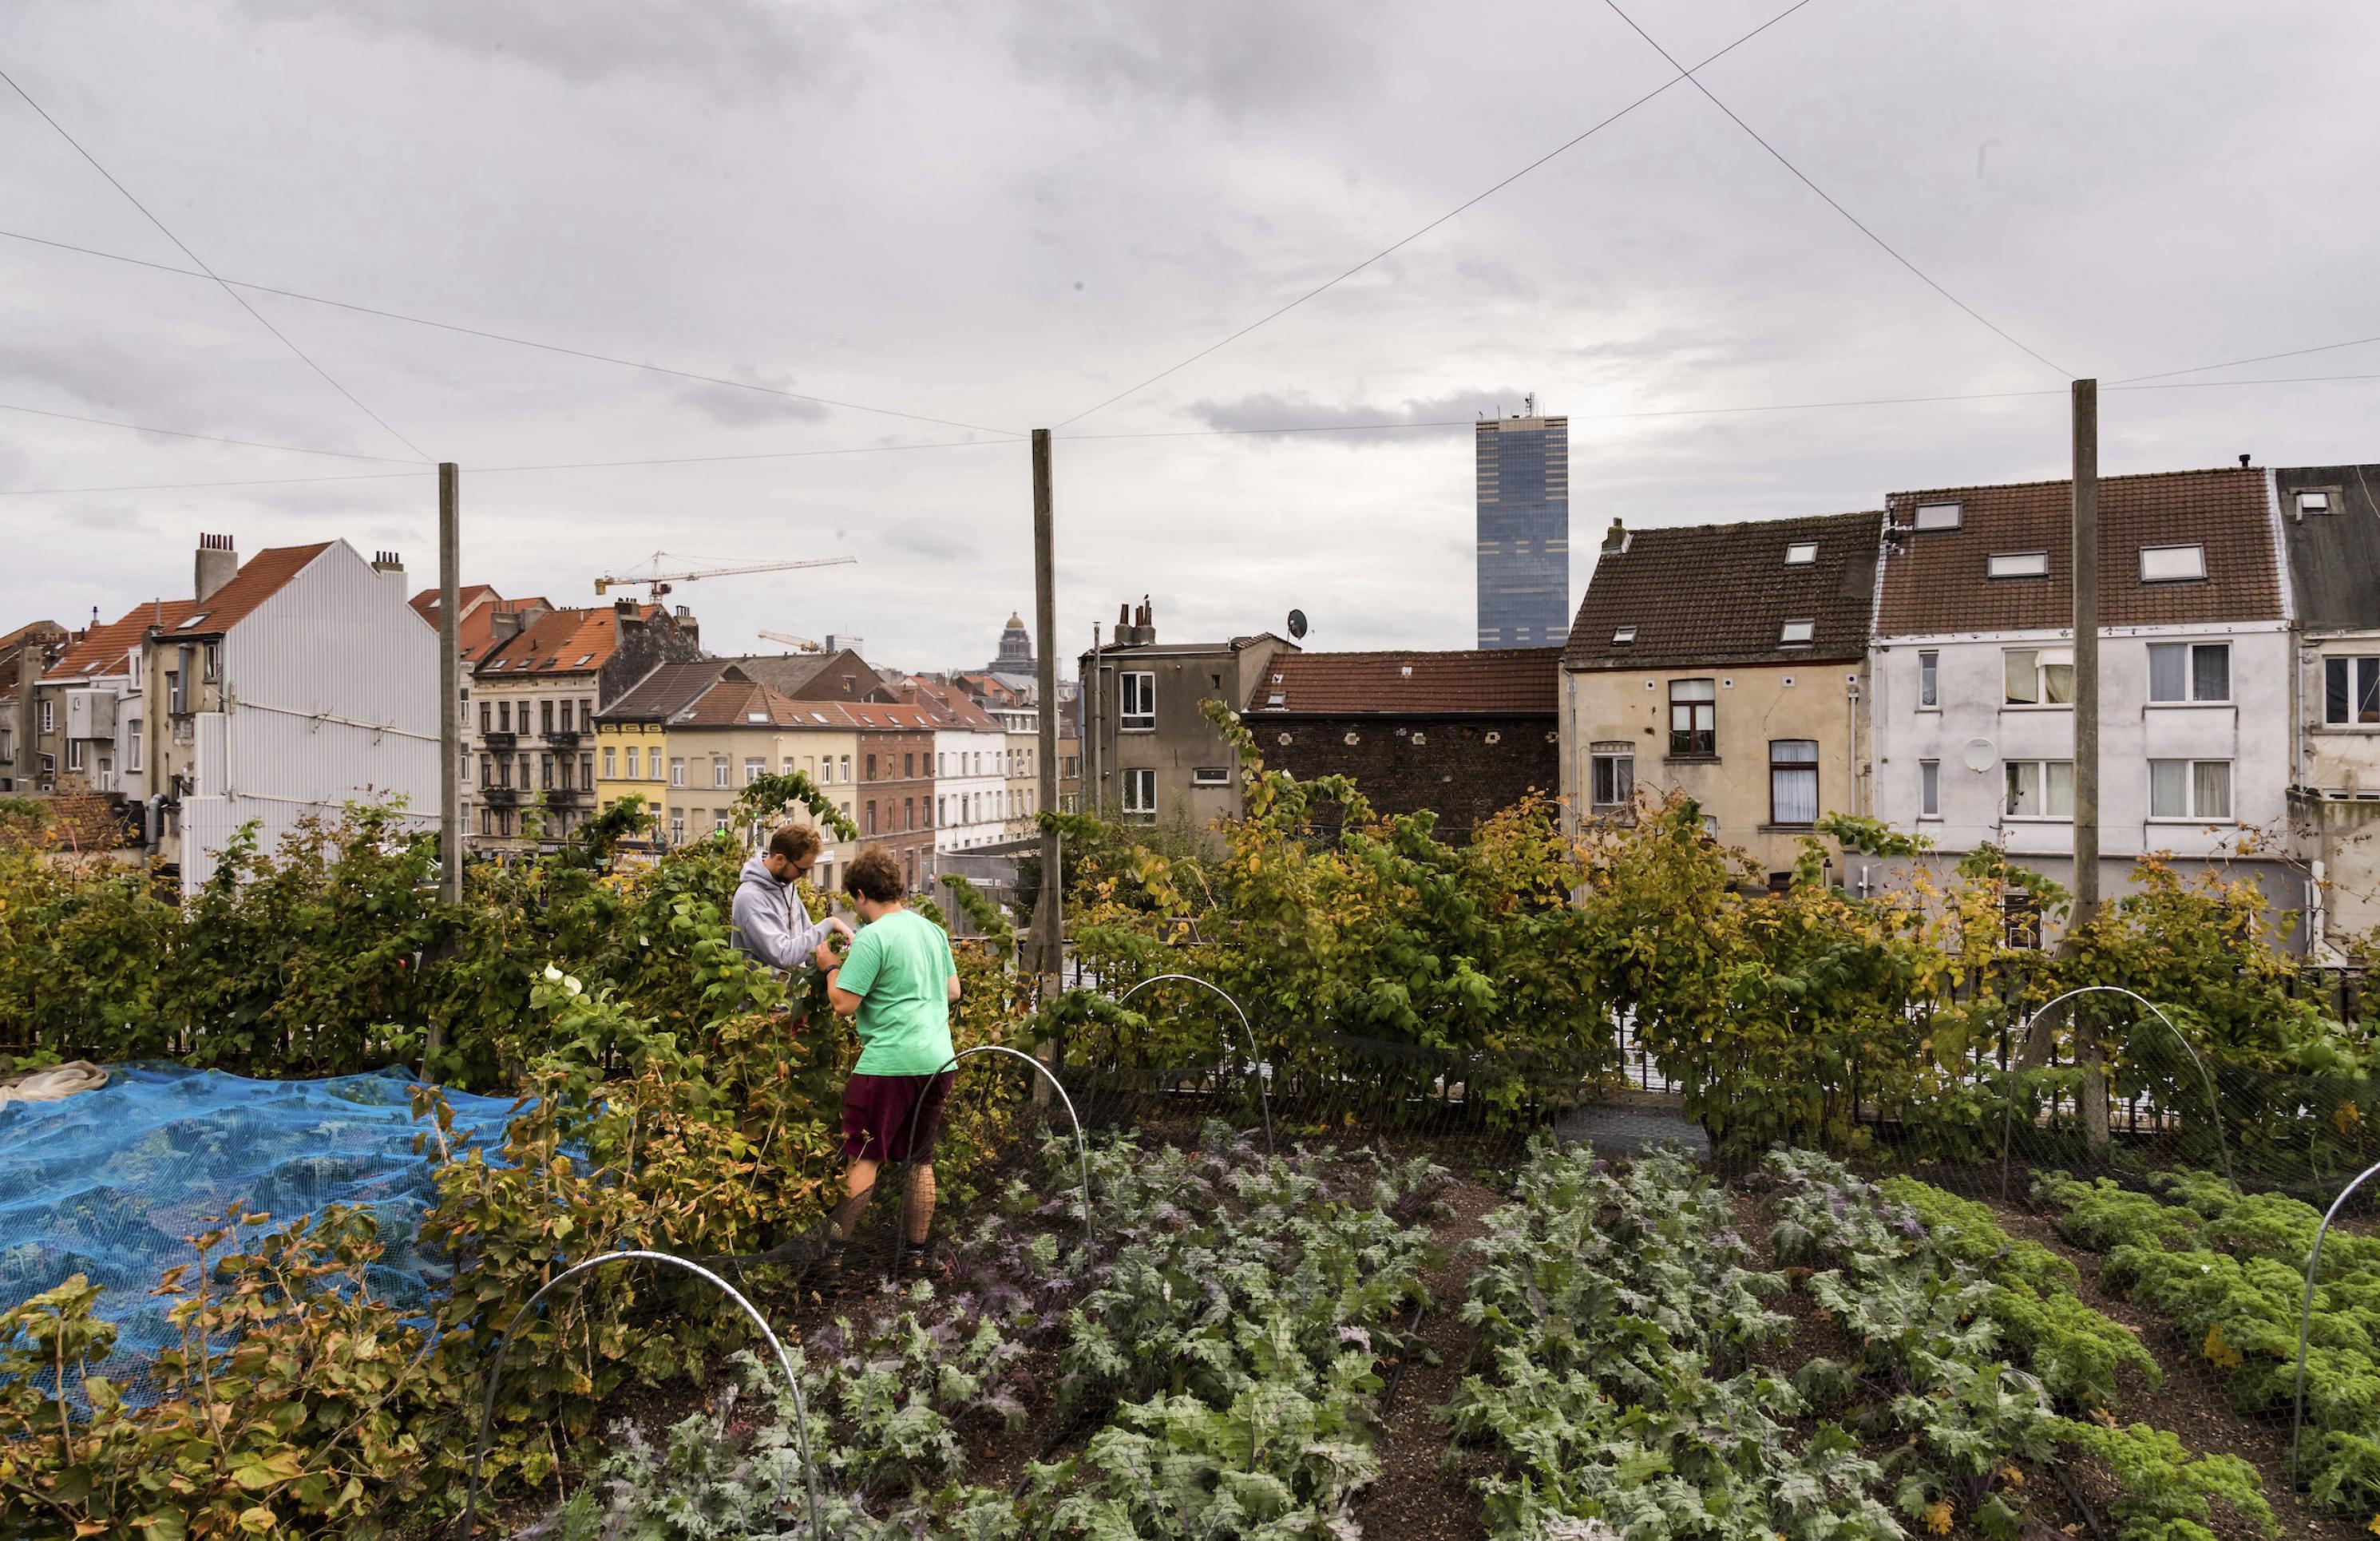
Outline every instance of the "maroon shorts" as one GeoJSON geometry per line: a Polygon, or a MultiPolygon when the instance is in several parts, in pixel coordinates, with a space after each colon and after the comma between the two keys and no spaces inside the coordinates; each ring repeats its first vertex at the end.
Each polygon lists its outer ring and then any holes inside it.
{"type": "Polygon", "coordinates": [[[844,1151],[846,1159],[903,1161],[913,1159],[909,1140],[914,1117],[917,1143],[914,1158],[920,1163],[931,1161],[943,1104],[955,1072],[945,1072],[933,1075],[884,1075],[852,1074],[845,1086],[843,1107],[844,1151]]]}

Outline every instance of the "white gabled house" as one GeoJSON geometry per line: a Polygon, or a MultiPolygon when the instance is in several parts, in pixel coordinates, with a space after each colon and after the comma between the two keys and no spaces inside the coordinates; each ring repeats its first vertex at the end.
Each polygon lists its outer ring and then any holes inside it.
{"type": "MultiPolygon", "coordinates": [[[[2183,868],[2231,853],[2249,831],[2286,837],[2292,780],[2293,619],[2273,483],[2266,472],[2245,467],[2103,478],[2099,490],[2101,892],[2119,894],[2142,854],[2170,851],[2183,868]]],[[[2062,884],[2072,884],[2072,628],[2070,483],[2057,481],[1899,493],[1890,496],[1870,653],[1874,807],[1879,819],[1959,854],[1989,843],[2062,884]]],[[[2304,910],[2308,885],[2285,860],[2259,857],[2249,862],[2275,912],[2304,910]]]]}

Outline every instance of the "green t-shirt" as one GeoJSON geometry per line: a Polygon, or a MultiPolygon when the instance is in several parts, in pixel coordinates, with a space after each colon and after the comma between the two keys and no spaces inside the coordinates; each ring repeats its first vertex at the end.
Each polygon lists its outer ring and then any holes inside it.
{"type": "Polygon", "coordinates": [[[863,1048],[854,1073],[879,1075],[930,1075],[942,1070],[953,1055],[949,1028],[948,981],[956,974],[947,936],[941,927],[905,908],[860,928],[834,982],[843,989],[862,999],[855,1022],[863,1048]]]}

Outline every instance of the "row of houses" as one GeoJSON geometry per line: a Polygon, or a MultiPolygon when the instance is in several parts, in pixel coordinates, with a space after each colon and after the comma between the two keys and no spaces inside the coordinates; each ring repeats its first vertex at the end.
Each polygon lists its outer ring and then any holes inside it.
{"type": "MultiPolygon", "coordinates": [[[[1955,855],[1994,845],[2063,884],[2073,880],[2074,672],[2070,483],[2046,481],[1896,492],[1864,513],[1640,530],[1612,520],[1564,647],[1455,652],[1309,653],[1269,632],[1208,644],[1158,641],[1147,608],[1126,613],[1111,642],[1084,656],[1089,796],[1107,814],[1202,830],[1238,807],[1237,773],[1202,707],[1218,700],[1239,710],[1269,761],[1304,777],[1348,772],[1385,811],[1433,810],[1451,839],[1531,791],[1559,792],[1570,819],[1628,818],[1640,791],[1693,796],[1709,832],[1780,884],[1815,826],[1835,813],[1874,818],[1955,855]]],[[[2140,857],[2167,853],[2185,871],[2218,862],[2258,881],[2272,910],[2293,918],[2292,945],[2318,951],[2380,920],[2380,518],[2370,466],[2257,468],[2240,467],[2103,479],[2099,484],[2100,839],[2103,892],[2120,893],[2140,857]]],[[[1861,892],[1893,882],[1886,862],[1830,847],[1836,880],[1861,892]]]]}
{"type": "MultiPolygon", "coordinates": [[[[914,675],[873,667],[850,646],[808,654],[710,657],[687,610],[630,600],[577,609],[473,584],[457,592],[459,764],[467,849],[494,858],[553,847],[606,807],[634,793],[656,817],[650,846],[674,844],[729,827],[738,792],[766,771],[806,773],[868,842],[892,849],[913,882],[940,869],[943,855],[1015,843],[1030,831],[1038,803],[1038,704],[1021,621],[1012,615],[1000,657],[983,671],[914,675]]],[[[44,621],[0,637],[0,792],[63,798],[114,810],[98,821],[104,844],[154,855],[195,892],[244,826],[268,849],[301,821],[353,800],[395,801],[416,827],[434,825],[439,803],[438,590],[407,594],[402,561],[386,552],[368,562],[342,540],[263,551],[243,562],[227,536],[200,538],[188,598],[156,599],[76,632],[44,621]]],[[[854,847],[832,842],[820,869],[830,881],[854,847]]]]}

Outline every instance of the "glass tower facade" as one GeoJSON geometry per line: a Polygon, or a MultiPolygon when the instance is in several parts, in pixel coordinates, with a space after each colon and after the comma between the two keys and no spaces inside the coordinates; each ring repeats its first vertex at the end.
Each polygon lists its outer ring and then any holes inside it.
{"type": "Polygon", "coordinates": [[[1476,546],[1477,648],[1551,647],[1564,642],[1569,629],[1567,420],[1565,417],[1518,417],[1480,420],[1475,430],[1477,527],[1476,546]]]}

